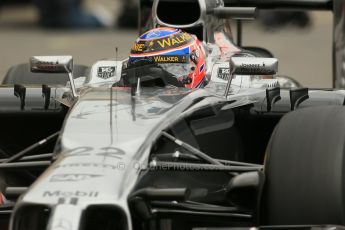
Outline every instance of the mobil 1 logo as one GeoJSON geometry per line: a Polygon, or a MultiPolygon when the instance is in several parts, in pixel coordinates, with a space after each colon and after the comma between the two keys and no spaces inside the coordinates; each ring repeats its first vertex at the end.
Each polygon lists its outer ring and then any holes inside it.
{"type": "Polygon", "coordinates": [[[56,174],[51,177],[50,182],[77,182],[91,179],[99,177],[101,177],[101,175],[87,174],[56,174]]]}
{"type": "Polygon", "coordinates": [[[93,198],[98,197],[99,193],[98,191],[79,191],[81,190],[73,191],[62,191],[57,190],[53,191],[46,191],[43,193],[43,197],[56,197],[71,198],[75,197],[80,198],[93,198]]]}
{"type": "Polygon", "coordinates": [[[106,66],[102,67],[100,67],[99,66],[97,75],[99,78],[106,79],[116,76],[115,75],[116,67],[114,66],[106,66]]]}
{"type": "Polygon", "coordinates": [[[224,68],[220,67],[222,68],[218,68],[218,73],[217,77],[223,80],[228,80],[230,76],[230,69],[228,68],[224,68]]]}

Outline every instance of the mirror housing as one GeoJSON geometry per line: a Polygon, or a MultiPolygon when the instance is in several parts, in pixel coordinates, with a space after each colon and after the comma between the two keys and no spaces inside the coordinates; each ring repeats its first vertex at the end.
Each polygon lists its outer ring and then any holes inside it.
{"type": "Polygon", "coordinates": [[[31,72],[42,73],[67,73],[69,78],[73,98],[78,98],[79,96],[77,93],[73,78],[73,57],[71,56],[34,56],[30,58],[30,68],[31,72]]]}
{"type": "Polygon", "coordinates": [[[278,60],[275,58],[271,58],[249,57],[232,57],[230,60],[230,69],[232,74],[239,75],[273,75],[277,73],[278,71],[278,60]]]}
{"type": "Polygon", "coordinates": [[[224,96],[227,97],[228,93],[229,93],[232,80],[233,76],[236,75],[275,75],[278,71],[278,60],[275,58],[271,58],[251,57],[231,57],[230,60],[230,76],[226,87],[224,96]]]}
{"type": "Polygon", "coordinates": [[[50,73],[72,73],[73,71],[73,57],[71,56],[34,56],[30,58],[30,68],[31,72],[50,73]]]}

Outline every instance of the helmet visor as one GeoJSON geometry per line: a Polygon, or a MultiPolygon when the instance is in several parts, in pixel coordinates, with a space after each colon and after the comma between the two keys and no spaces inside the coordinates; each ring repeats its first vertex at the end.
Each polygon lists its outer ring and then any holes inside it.
{"type": "Polygon", "coordinates": [[[190,63],[183,63],[185,64],[179,63],[171,63],[167,64],[158,64],[158,66],[175,77],[178,78],[188,76],[192,71],[192,67],[190,63]]]}

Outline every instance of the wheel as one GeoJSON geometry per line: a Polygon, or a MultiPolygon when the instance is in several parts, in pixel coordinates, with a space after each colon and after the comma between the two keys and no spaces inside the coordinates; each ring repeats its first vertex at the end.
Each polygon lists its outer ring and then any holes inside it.
{"type": "MultiPolygon", "coordinates": [[[[2,84],[8,85],[17,84],[36,84],[43,85],[41,84],[56,85],[65,85],[69,81],[68,74],[64,73],[34,73],[30,72],[29,64],[20,64],[15,66],[11,67],[5,76],[2,84]]],[[[88,67],[83,65],[74,65],[73,75],[75,79],[82,76],[88,77],[88,67]]]]}
{"type": "Polygon", "coordinates": [[[283,117],[275,129],[271,137],[267,150],[265,169],[266,181],[263,194],[260,224],[267,225],[295,225],[318,224],[330,224],[345,225],[345,166],[345,108],[340,106],[323,106],[318,107],[302,109],[292,112],[283,117]]]}

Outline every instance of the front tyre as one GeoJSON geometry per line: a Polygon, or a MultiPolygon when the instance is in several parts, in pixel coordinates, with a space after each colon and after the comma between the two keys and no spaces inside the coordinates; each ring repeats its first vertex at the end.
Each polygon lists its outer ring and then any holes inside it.
{"type": "Polygon", "coordinates": [[[273,133],[267,151],[266,162],[265,167],[266,181],[262,203],[261,218],[261,224],[270,225],[287,225],[332,224],[345,225],[345,219],[345,108],[340,106],[323,106],[297,110],[284,116],[273,133]]]}

